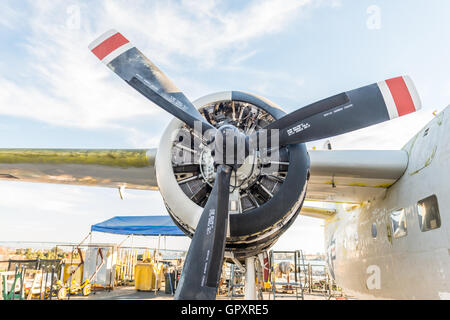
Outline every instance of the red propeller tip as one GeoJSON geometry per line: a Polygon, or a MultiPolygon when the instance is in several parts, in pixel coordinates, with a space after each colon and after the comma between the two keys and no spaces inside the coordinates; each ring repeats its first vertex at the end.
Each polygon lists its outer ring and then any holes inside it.
{"type": "Polygon", "coordinates": [[[379,82],[378,85],[383,96],[391,120],[392,119],[403,116],[421,109],[421,103],[420,98],[413,82],[409,76],[402,76],[379,82]]]}
{"type": "Polygon", "coordinates": [[[129,41],[120,33],[113,29],[108,31],[95,40],[89,45],[89,49],[103,62],[107,64],[126,51],[133,47],[129,41]]]}

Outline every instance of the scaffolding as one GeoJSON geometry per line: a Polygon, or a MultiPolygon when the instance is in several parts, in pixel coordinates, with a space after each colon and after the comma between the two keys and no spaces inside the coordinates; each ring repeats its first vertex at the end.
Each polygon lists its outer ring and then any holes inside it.
{"type": "Polygon", "coordinates": [[[244,296],[243,292],[245,285],[244,286],[245,272],[240,267],[234,264],[231,264],[228,284],[229,290],[228,289],[229,294],[228,295],[231,301],[237,298],[243,298],[244,296]]]}
{"type": "Polygon", "coordinates": [[[290,291],[294,291],[296,299],[304,300],[304,287],[303,282],[305,278],[304,257],[301,250],[297,250],[295,251],[270,251],[269,256],[269,260],[271,272],[271,276],[270,279],[272,288],[271,295],[269,294],[269,300],[272,295],[273,300],[284,295],[278,287],[279,285],[285,294],[290,291]],[[277,277],[276,268],[283,264],[288,268],[282,272],[282,275],[286,275],[286,279],[282,276],[277,277]],[[294,277],[294,282],[290,281],[290,277],[293,273],[294,277]],[[302,270],[303,272],[303,280],[302,277],[302,270]],[[287,281],[279,281],[281,280],[285,280],[287,281]]]}
{"type": "Polygon", "coordinates": [[[328,299],[338,294],[342,296],[342,294],[333,279],[330,277],[327,266],[323,264],[312,263],[308,262],[309,263],[305,263],[304,267],[306,270],[306,275],[305,279],[306,281],[305,290],[310,294],[319,293],[328,296],[328,299]]]}

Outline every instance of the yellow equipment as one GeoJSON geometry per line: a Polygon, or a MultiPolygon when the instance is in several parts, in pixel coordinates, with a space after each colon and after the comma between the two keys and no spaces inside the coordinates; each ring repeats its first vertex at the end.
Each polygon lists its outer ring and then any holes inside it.
{"type": "Polygon", "coordinates": [[[163,264],[159,263],[137,263],[135,267],[135,289],[139,291],[147,291],[158,290],[161,288],[161,284],[164,278],[163,264]]]}
{"type": "Polygon", "coordinates": [[[153,257],[155,254],[154,252],[152,255],[151,251],[147,250],[146,249],[143,253],[142,260],[144,262],[151,262],[153,261],[153,257]]]}
{"type": "Polygon", "coordinates": [[[79,292],[84,296],[88,296],[91,292],[91,282],[105,262],[101,248],[98,248],[97,253],[100,256],[101,260],[100,264],[96,266],[95,272],[87,279],[83,283],[84,262],[81,249],[77,248],[80,258],[80,263],[71,263],[65,264],[63,276],[63,281],[57,281],[57,285],[58,289],[57,293],[57,297],[60,301],[66,298],[70,289],[70,295],[75,294],[79,292]],[[67,282],[71,277],[71,281],[70,288],[67,282]]]}
{"type": "Polygon", "coordinates": [[[82,281],[84,268],[83,264],[69,263],[64,265],[63,281],[59,280],[57,282],[58,289],[57,294],[57,298],[60,300],[66,299],[68,294],[69,286],[67,285],[72,273],[72,278],[70,288],[70,295],[80,292],[85,296],[89,295],[91,290],[91,286],[89,280],[82,281]]]}
{"type": "MultiPolygon", "coordinates": [[[[83,296],[88,296],[91,292],[91,285],[89,279],[86,279],[81,285],[74,280],[73,282],[72,280],[72,284],[70,287],[70,295],[75,294],[79,292],[81,292],[83,296]]],[[[66,288],[64,284],[59,280],[57,283],[58,288],[57,295],[58,300],[62,300],[66,299],[68,294],[69,288],[66,288]]]]}
{"type": "Polygon", "coordinates": [[[262,280],[259,280],[257,276],[256,278],[256,283],[259,283],[260,286],[263,291],[269,290],[272,289],[272,285],[270,281],[270,280],[266,282],[262,280]]]}
{"type": "Polygon", "coordinates": [[[65,263],[64,265],[63,278],[63,283],[67,283],[70,277],[70,276],[72,272],[72,283],[74,282],[80,284],[82,283],[83,276],[84,270],[84,265],[77,263],[65,263]]]}

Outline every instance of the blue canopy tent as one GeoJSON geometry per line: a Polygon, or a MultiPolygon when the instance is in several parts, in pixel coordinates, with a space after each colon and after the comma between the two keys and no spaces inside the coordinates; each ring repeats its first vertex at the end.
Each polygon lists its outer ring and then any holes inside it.
{"type": "Polygon", "coordinates": [[[102,222],[91,226],[91,231],[116,234],[126,235],[149,236],[186,236],[175,224],[169,216],[117,216],[102,222]]]}
{"type": "MultiPolygon", "coordinates": [[[[160,249],[160,240],[161,236],[185,236],[184,232],[182,232],[169,216],[117,216],[105,221],[92,225],[90,234],[92,238],[92,232],[97,232],[113,234],[126,235],[126,239],[121,242],[118,246],[119,247],[131,236],[132,246],[133,249],[133,236],[158,236],[158,243],[157,252],[155,249],[155,259],[158,264],[158,253],[160,249]]],[[[156,292],[156,284],[155,286],[155,294],[156,292]]],[[[130,254],[129,252],[125,254],[130,254]]]]}

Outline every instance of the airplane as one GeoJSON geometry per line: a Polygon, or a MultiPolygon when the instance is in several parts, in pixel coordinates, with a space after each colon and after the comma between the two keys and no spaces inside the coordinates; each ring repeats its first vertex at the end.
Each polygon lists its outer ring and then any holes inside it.
{"type": "MultiPolygon", "coordinates": [[[[192,239],[174,299],[215,299],[224,260],[235,263],[246,272],[245,299],[256,299],[255,275],[267,277],[267,252],[300,214],[326,217],[330,268],[337,281],[358,291],[358,275],[367,275],[361,270],[370,259],[355,262],[371,244],[358,242],[361,252],[349,249],[355,243],[345,240],[347,253],[342,252],[342,230],[363,228],[353,216],[376,217],[382,209],[403,208],[411,215],[412,200],[427,199],[418,192],[421,187],[434,194],[429,179],[418,180],[422,173],[410,178],[414,185],[404,184],[401,177],[408,165],[408,151],[334,151],[307,151],[305,143],[335,136],[410,114],[421,108],[421,101],[412,81],[407,75],[393,78],[339,94],[311,104],[288,114],[273,102],[251,93],[232,91],[214,93],[191,102],[150,60],[119,32],[110,30],[91,43],[89,48],[98,59],[143,96],[175,117],[164,132],[158,149],[125,150],[59,149],[0,149],[0,179],[5,180],[113,187],[123,192],[124,188],[160,191],[169,214],[177,225],[192,239]],[[332,211],[303,206],[305,200],[340,203],[342,209],[332,211]],[[346,277],[349,267],[355,273],[346,277]],[[401,195],[397,184],[403,185],[401,195]]],[[[393,271],[390,258],[377,250],[382,272],[393,271]]],[[[408,248],[397,244],[408,240],[395,238],[395,229],[392,236],[392,252],[402,252],[408,248]]],[[[383,226],[377,224],[378,242],[383,243],[383,226]]],[[[383,283],[389,278],[382,273],[381,287],[395,285],[383,283]]],[[[428,202],[424,202],[423,216],[427,217],[428,202]]],[[[396,226],[405,224],[403,218],[397,218],[396,226]]],[[[424,235],[444,233],[445,228],[424,235]]],[[[424,154],[412,148],[418,158],[424,154]]],[[[407,220],[408,231],[413,235],[412,227],[407,220]]],[[[422,138],[417,138],[413,147],[419,145],[422,138]]],[[[367,239],[361,229],[360,240],[367,239]]]]}

